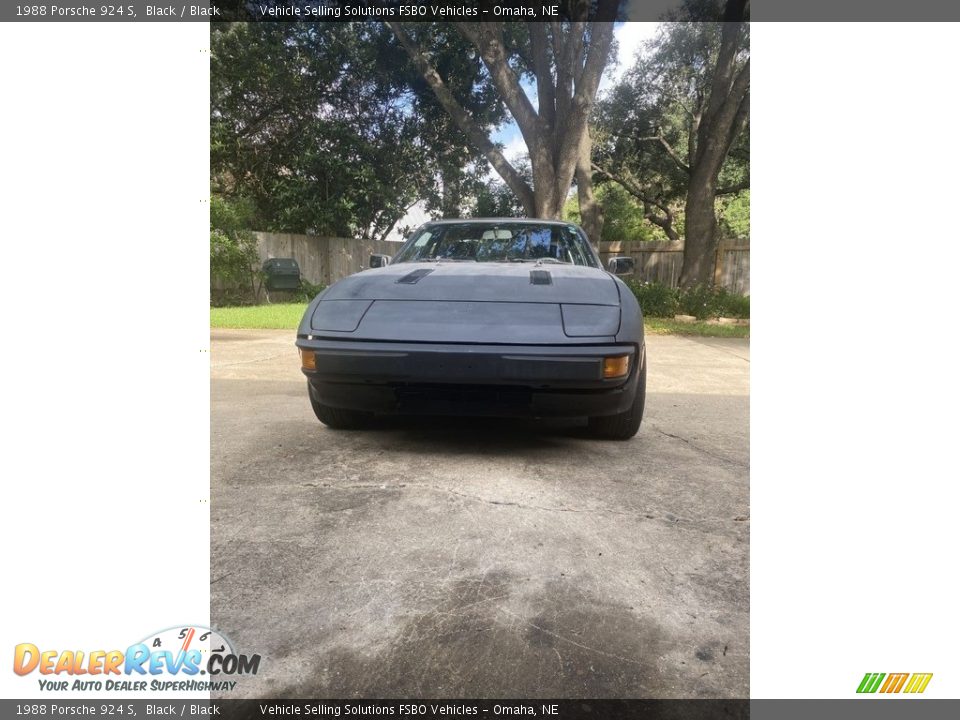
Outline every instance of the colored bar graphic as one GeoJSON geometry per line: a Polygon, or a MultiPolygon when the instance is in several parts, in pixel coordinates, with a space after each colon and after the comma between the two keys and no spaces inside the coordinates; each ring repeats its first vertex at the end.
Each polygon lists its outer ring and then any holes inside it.
{"type": "Polygon", "coordinates": [[[899,693],[910,673],[894,673],[889,675],[880,690],[881,693],[899,693]]]}
{"type": "Polygon", "coordinates": [[[866,673],[856,691],[858,693],[874,693],[879,692],[885,694],[905,693],[916,694],[923,693],[932,678],[933,673],[892,673],[888,675],[881,673],[866,673]]]}
{"type": "Polygon", "coordinates": [[[923,693],[932,678],[932,673],[914,673],[911,677],[904,691],[906,693],[923,693]]]}
{"type": "Polygon", "coordinates": [[[857,690],[857,693],[875,693],[879,687],[881,682],[885,678],[885,673],[866,673],[857,690]]]}

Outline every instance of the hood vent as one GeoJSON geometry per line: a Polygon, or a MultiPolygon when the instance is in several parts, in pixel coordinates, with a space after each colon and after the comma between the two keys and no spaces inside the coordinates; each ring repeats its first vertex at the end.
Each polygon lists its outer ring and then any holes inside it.
{"type": "Polygon", "coordinates": [[[421,268],[422,269],[415,270],[400,278],[396,282],[399,284],[416,284],[419,280],[433,272],[433,269],[421,268]]]}
{"type": "Polygon", "coordinates": [[[536,285],[552,285],[552,276],[548,271],[542,270],[530,270],[530,283],[536,285]]]}

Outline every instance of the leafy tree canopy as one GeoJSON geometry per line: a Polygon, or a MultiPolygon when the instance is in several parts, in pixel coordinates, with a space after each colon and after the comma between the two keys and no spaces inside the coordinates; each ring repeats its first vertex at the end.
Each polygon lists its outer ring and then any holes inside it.
{"type": "Polygon", "coordinates": [[[712,277],[712,260],[720,211],[725,218],[739,217],[736,233],[748,231],[749,215],[741,199],[731,204],[729,198],[749,188],[749,24],[744,21],[744,0],[727,0],[723,8],[728,22],[686,22],[693,18],[719,15],[720,5],[713,0],[689,0],[672,22],[664,23],[618,84],[597,104],[594,114],[596,151],[592,162],[599,181],[619,185],[642,205],[646,219],[674,240],[686,235],[683,284],[702,282],[712,277]]]}
{"type": "MultiPolygon", "coordinates": [[[[216,26],[213,30],[211,76],[211,166],[215,194],[250,197],[256,205],[256,220],[264,229],[362,237],[384,236],[417,200],[426,199],[431,210],[456,213],[464,195],[480,185],[479,155],[468,147],[418,75],[414,73],[390,31],[380,22],[361,23],[242,23],[216,26]]],[[[479,61],[462,52],[460,36],[453,32],[436,58],[465,89],[480,87],[471,93],[471,110],[489,124],[502,119],[502,109],[478,80],[479,61]]]]}

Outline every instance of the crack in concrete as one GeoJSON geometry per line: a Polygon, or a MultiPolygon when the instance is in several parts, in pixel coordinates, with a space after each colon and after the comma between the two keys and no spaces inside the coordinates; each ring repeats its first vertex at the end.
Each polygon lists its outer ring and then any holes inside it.
{"type": "Polygon", "coordinates": [[[290,353],[286,352],[271,355],[271,356],[228,363],[211,364],[211,369],[216,369],[246,364],[257,363],[290,355],[290,353]]]}
{"type": "Polygon", "coordinates": [[[357,484],[343,485],[303,483],[304,486],[332,489],[373,489],[377,490],[424,489],[456,496],[484,504],[550,512],[558,512],[584,514],[625,516],[639,519],[660,520],[673,524],[686,523],[691,524],[715,522],[721,523],[750,521],[748,516],[739,515],[732,518],[716,517],[702,517],[696,518],[679,516],[669,512],[639,510],[631,512],[610,510],[563,508],[528,504],[510,501],[488,499],[480,496],[427,484],[416,484],[406,483],[394,486],[379,484],[357,484]]]}
{"type": "Polygon", "coordinates": [[[652,425],[648,425],[649,428],[664,436],[679,440],[695,450],[710,457],[735,466],[748,469],[750,465],[715,453],[694,443],[688,439],[678,435],[664,431],[657,427],[652,425]]]}
{"type": "Polygon", "coordinates": [[[640,662],[636,660],[600,650],[577,642],[561,635],[539,626],[512,612],[502,607],[497,609],[512,617],[521,623],[569,644],[596,654],[616,659],[628,663],[640,666],[640,662]]]}

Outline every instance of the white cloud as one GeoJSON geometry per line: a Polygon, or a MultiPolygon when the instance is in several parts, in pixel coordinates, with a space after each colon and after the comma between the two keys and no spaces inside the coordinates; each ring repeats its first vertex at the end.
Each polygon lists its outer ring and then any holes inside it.
{"type": "Polygon", "coordinates": [[[656,34],[659,23],[653,22],[626,22],[615,26],[614,33],[618,44],[617,55],[612,60],[600,83],[600,91],[604,90],[619,81],[625,72],[632,67],[636,55],[646,41],[653,38],[656,34]]]}
{"type": "Polygon", "coordinates": [[[516,135],[511,138],[506,144],[503,151],[505,158],[512,162],[525,156],[528,155],[528,150],[524,139],[518,129],[516,135]]]}

